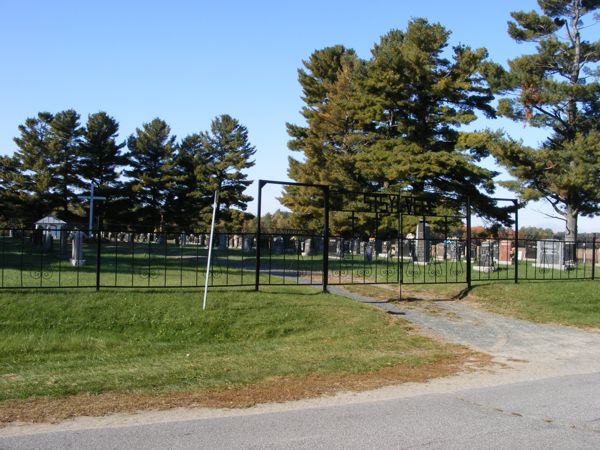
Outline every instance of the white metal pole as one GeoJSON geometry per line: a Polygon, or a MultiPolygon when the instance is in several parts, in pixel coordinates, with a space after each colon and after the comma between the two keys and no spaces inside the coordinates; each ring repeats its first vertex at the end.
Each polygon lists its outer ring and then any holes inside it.
{"type": "Polygon", "coordinates": [[[203,303],[203,311],[206,307],[207,296],[208,290],[208,282],[210,270],[211,261],[213,244],[213,240],[215,224],[215,220],[217,208],[218,198],[218,190],[216,190],[214,196],[213,211],[212,215],[211,228],[209,240],[209,244],[207,266],[205,280],[204,292],[203,303]]]}
{"type": "Polygon", "coordinates": [[[94,185],[92,181],[90,184],[90,206],[89,227],[89,235],[87,235],[91,238],[92,237],[93,227],[93,221],[94,201],[94,185]]]}

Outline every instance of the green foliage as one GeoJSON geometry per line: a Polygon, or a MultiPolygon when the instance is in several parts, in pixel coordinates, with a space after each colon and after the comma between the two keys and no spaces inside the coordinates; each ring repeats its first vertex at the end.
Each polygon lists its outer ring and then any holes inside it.
{"type": "Polygon", "coordinates": [[[174,166],[176,154],[176,138],[171,133],[170,127],[162,119],[157,118],[137,129],[135,134],[129,137],[127,144],[129,150],[126,156],[130,168],[124,172],[129,179],[128,187],[134,207],[133,212],[138,223],[155,224],[163,224],[165,219],[164,215],[169,201],[173,194],[171,188],[174,182],[174,166]]]}
{"type": "Polygon", "coordinates": [[[86,183],[95,183],[95,195],[108,197],[105,201],[96,203],[95,210],[98,217],[102,217],[105,223],[112,220],[114,223],[125,208],[126,197],[123,193],[123,182],[119,179],[120,173],[120,168],[127,164],[127,159],[122,155],[121,150],[126,143],[117,143],[119,124],[115,119],[104,112],[99,112],[88,116],[88,120],[84,129],[80,149],[80,156],[78,164],[78,173],[86,183]]]}
{"type": "Polygon", "coordinates": [[[19,126],[19,137],[14,139],[18,148],[13,157],[0,157],[0,222],[15,225],[31,226],[35,221],[48,214],[54,214],[71,223],[82,222],[89,212],[76,196],[88,192],[90,183],[94,183],[96,195],[107,197],[105,201],[95,203],[95,215],[107,225],[122,224],[137,224],[152,229],[161,226],[206,229],[209,223],[214,190],[220,186],[220,218],[232,228],[240,228],[251,216],[243,211],[251,197],[243,194],[244,189],[251,183],[243,171],[255,164],[251,159],[256,150],[248,141],[248,130],[235,119],[225,114],[212,120],[211,131],[189,135],[178,145],[167,123],[157,118],[138,129],[127,141],[128,151],[123,154],[124,142],[118,142],[119,123],[104,111],[89,115],[85,128],[79,125],[79,116],[73,109],[53,114],[42,112],[19,126]]]}
{"type": "Polygon", "coordinates": [[[252,198],[243,192],[251,182],[243,171],[253,166],[255,162],[251,159],[256,150],[249,142],[247,129],[235,119],[228,115],[221,115],[212,120],[210,131],[190,135],[184,138],[180,144],[175,168],[176,172],[175,190],[176,198],[174,204],[173,216],[181,226],[190,226],[205,229],[210,225],[214,192],[219,188],[219,219],[223,227],[231,229],[240,229],[247,217],[243,212],[252,198]]]}
{"type": "Polygon", "coordinates": [[[583,34],[587,27],[584,18],[600,8],[600,2],[576,0],[538,0],[541,12],[514,12],[507,32],[518,42],[525,41],[536,42],[536,53],[521,56],[509,61],[510,71],[496,75],[495,84],[508,95],[499,102],[498,113],[517,121],[525,121],[533,126],[550,129],[551,135],[538,150],[508,139],[495,148],[494,155],[516,180],[506,184],[525,200],[546,199],[553,207],[556,213],[566,221],[566,239],[574,240],[577,233],[577,219],[579,215],[597,215],[600,202],[600,114],[598,68],[600,57],[600,41],[587,41],[583,34]]]}
{"type": "MultiPolygon", "coordinates": [[[[456,194],[463,203],[466,196],[470,196],[475,209],[482,215],[507,220],[506,211],[496,208],[483,193],[493,193],[492,178],[497,174],[476,164],[489,153],[488,145],[496,139],[495,135],[485,132],[463,132],[458,129],[474,121],[479,113],[494,118],[492,89],[487,80],[499,69],[488,61],[486,49],[474,49],[464,46],[453,47],[450,58],[445,57],[450,32],[438,24],[431,24],[424,19],[410,21],[406,31],[394,30],[382,37],[372,50],[372,57],[367,61],[360,60],[353,51],[340,46],[315,51],[299,72],[299,80],[303,89],[305,106],[301,112],[307,126],[288,124],[289,148],[303,153],[303,160],[290,158],[288,176],[298,182],[324,184],[359,191],[389,192],[408,191],[418,194],[426,191],[447,194],[456,194]]],[[[298,227],[319,228],[322,196],[318,189],[291,187],[286,189],[282,202],[293,211],[298,227]]],[[[343,232],[343,225],[333,222],[334,232],[343,232]]]]}
{"type": "Polygon", "coordinates": [[[209,132],[202,133],[202,139],[205,164],[199,165],[196,170],[200,178],[204,180],[205,189],[210,193],[219,188],[219,219],[230,227],[240,228],[242,224],[240,215],[232,215],[233,208],[244,211],[252,197],[244,194],[244,190],[251,184],[243,170],[254,166],[254,161],[250,160],[257,150],[249,142],[247,129],[235,119],[228,115],[222,115],[213,119],[209,132]]]}
{"type": "Polygon", "coordinates": [[[79,116],[74,110],[66,110],[53,115],[43,111],[34,118],[29,118],[19,128],[20,136],[14,139],[18,149],[14,154],[20,171],[14,182],[14,188],[19,191],[22,201],[23,221],[30,223],[49,213],[55,213],[63,219],[72,219],[74,215],[70,208],[75,196],[75,191],[81,184],[76,172],[79,150],[80,139],[82,132],[79,122],[79,116]]]}

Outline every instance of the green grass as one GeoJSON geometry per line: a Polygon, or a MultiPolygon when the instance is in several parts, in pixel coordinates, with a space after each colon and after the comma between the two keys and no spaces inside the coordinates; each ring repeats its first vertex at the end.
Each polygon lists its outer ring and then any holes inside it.
{"type": "Polygon", "coordinates": [[[581,327],[589,327],[600,328],[600,281],[562,281],[560,282],[524,282],[519,284],[495,283],[476,285],[472,291],[472,295],[487,309],[498,313],[505,314],[531,321],[542,323],[555,323],[581,327]]]}
{"type": "Polygon", "coordinates": [[[373,308],[336,296],[319,294],[313,288],[268,288],[259,293],[247,290],[217,289],[210,292],[207,311],[200,309],[200,291],[106,290],[99,293],[82,290],[2,292],[0,299],[0,400],[85,393],[122,392],[163,392],[222,388],[247,385],[274,377],[299,376],[314,373],[359,373],[376,370],[401,363],[417,368],[449,356],[449,347],[413,333],[405,321],[392,318],[373,308]]]}
{"type": "MultiPolygon", "coordinates": [[[[170,240],[162,244],[136,242],[132,243],[106,241],[101,244],[100,273],[100,286],[105,287],[190,287],[203,285],[208,250],[195,245],[180,247],[170,240]]],[[[96,285],[96,260],[97,244],[93,242],[84,243],[85,266],[74,268],[69,261],[70,245],[60,254],[59,242],[51,253],[44,253],[38,248],[34,248],[29,240],[0,237],[0,288],[45,287],[92,287],[96,285]]],[[[329,257],[329,283],[334,284],[363,283],[396,283],[401,273],[403,284],[440,283],[466,283],[466,263],[462,261],[436,261],[425,266],[415,264],[406,258],[400,266],[397,257],[382,257],[375,255],[371,263],[366,263],[362,256],[347,255],[343,258],[329,257]]],[[[261,284],[291,284],[304,283],[319,284],[323,263],[321,255],[305,256],[298,254],[271,254],[264,248],[261,260],[261,284]]],[[[210,286],[254,285],[256,257],[255,252],[243,253],[240,249],[215,250],[212,270],[209,282],[210,286]]],[[[572,270],[547,269],[535,267],[531,261],[520,261],[519,266],[519,280],[563,280],[591,278],[592,266],[590,261],[581,262],[572,270]]],[[[473,263],[472,281],[514,281],[515,266],[500,266],[493,272],[479,272],[473,263]]]]}

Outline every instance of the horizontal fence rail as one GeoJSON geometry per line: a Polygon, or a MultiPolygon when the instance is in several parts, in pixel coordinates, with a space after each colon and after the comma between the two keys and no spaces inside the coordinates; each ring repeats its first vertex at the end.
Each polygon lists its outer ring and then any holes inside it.
{"type": "MultiPolygon", "coordinates": [[[[219,232],[215,234],[209,286],[255,286],[257,268],[260,285],[322,285],[325,272],[329,284],[430,284],[467,283],[470,271],[471,282],[504,281],[510,282],[527,281],[593,280],[600,259],[595,239],[570,243],[558,240],[450,238],[432,235],[425,239],[402,237],[387,240],[333,236],[326,239],[321,235],[290,230],[285,233],[261,233],[258,243],[256,233],[219,232]],[[261,252],[260,266],[256,265],[258,244],[261,252]],[[329,255],[325,265],[323,254],[329,255]]],[[[0,289],[56,288],[186,288],[203,286],[208,256],[208,233],[174,232],[141,232],[129,230],[93,230],[91,234],[79,230],[46,227],[37,229],[27,228],[0,228],[0,289]]]]}

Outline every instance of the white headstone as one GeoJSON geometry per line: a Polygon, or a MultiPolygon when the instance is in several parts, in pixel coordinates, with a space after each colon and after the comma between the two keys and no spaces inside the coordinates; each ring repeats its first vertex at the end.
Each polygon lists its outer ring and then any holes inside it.
{"type": "Polygon", "coordinates": [[[73,233],[72,240],[72,249],[71,264],[75,267],[79,267],[85,265],[85,259],[83,259],[83,240],[86,235],[81,231],[78,230],[73,233]]]}

